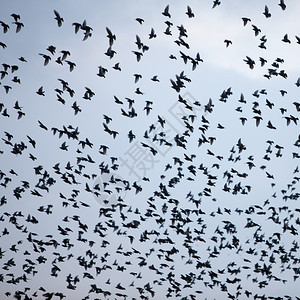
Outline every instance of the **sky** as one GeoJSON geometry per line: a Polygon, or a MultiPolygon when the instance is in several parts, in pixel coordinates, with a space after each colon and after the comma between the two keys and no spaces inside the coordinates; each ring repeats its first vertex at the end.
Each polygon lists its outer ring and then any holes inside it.
{"type": "Polygon", "coordinates": [[[282,9],[275,0],[241,2],[236,0],[223,1],[213,9],[213,1],[153,1],[146,4],[141,1],[86,2],[76,1],[27,2],[12,0],[2,5],[0,15],[0,56],[1,62],[0,99],[0,175],[0,229],[1,246],[0,299],[11,299],[18,294],[23,299],[61,298],[70,299],[226,299],[249,299],[255,297],[294,299],[299,295],[299,260],[298,256],[299,198],[299,87],[295,84],[300,76],[298,16],[300,4],[297,0],[286,1],[286,8],[282,9]],[[187,17],[187,5],[195,16],[187,17]],[[168,5],[170,17],[162,15],[168,5]],[[267,18],[264,13],[267,7],[271,16],[267,18]],[[108,71],[101,77],[100,67],[108,71]],[[244,26],[242,18],[251,19],[244,26]],[[255,118],[262,118],[257,127],[255,118]],[[80,27],[76,34],[74,23],[80,27]],[[54,17],[63,18],[60,24],[54,17]],[[246,61],[254,62],[253,69],[246,61]],[[141,25],[136,18],[144,19],[141,25]],[[7,32],[2,29],[9,24],[7,32]]]}

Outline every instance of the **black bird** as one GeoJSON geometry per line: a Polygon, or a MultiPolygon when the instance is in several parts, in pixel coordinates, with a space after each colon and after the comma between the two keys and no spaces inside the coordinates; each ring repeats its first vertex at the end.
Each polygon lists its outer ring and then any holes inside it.
{"type": "Polygon", "coordinates": [[[288,37],[288,34],[285,34],[282,40],[283,42],[288,43],[290,44],[291,42],[288,37]]]}
{"type": "Polygon", "coordinates": [[[69,65],[69,69],[71,73],[74,69],[74,67],[77,65],[75,63],[68,60],[65,60],[65,62],[69,65]]]}
{"type": "Polygon", "coordinates": [[[64,20],[56,10],[54,10],[55,18],[56,22],[57,20],[58,27],[61,27],[63,22],[64,22],[64,20]]]}
{"type": "Polygon", "coordinates": [[[275,129],[277,128],[273,126],[271,122],[272,121],[268,121],[267,128],[274,129],[275,129]]]}
{"type": "Polygon", "coordinates": [[[271,13],[270,13],[267,5],[265,5],[265,9],[263,13],[264,14],[266,18],[270,18],[271,17],[271,13]]]}
{"type": "Polygon", "coordinates": [[[116,40],[116,36],[112,33],[110,29],[106,27],[106,30],[108,34],[107,36],[109,40],[109,46],[112,46],[115,40],[116,40]]]}
{"type": "Polygon", "coordinates": [[[136,56],[137,62],[139,62],[140,61],[142,56],[143,56],[143,53],[136,51],[132,51],[136,56]]]}
{"type": "Polygon", "coordinates": [[[18,26],[16,28],[16,33],[18,33],[22,28],[23,26],[24,28],[24,24],[21,22],[16,21],[12,23],[18,26]]]}
{"type": "Polygon", "coordinates": [[[225,39],[224,42],[226,45],[227,48],[231,43],[232,45],[232,41],[231,41],[227,39],[225,39]]]}
{"type": "Polygon", "coordinates": [[[261,67],[263,67],[267,62],[267,60],[262,57],[259,57],[259,59],[261,63],[261,67]]]}
{"type": "Polygon", "coordinates": [[[215,7],[220,5],[221,3],[221,1],[219,0],[214,0],[213,3],[213,4],[212,8],[216,8],[215,7]]]}
{"type": "Polygon", "coordinates": [[[134,139],[136,138],[135,134],[132,133],[132,130],[130,130],[128,134],[129,142],[131,143],[133,140],[134,139]]]}
{"type": "Polygon", "coordinates": [[[261,31],[261,29],[259,29],[256,25],[252,25],[252,28],[255,34],[256,37],[261,31]]]}
{"type": "Polygon", "coordinates": [[[36,92],[38,95],[45,96],[45,91],[43,90],[43,86],[41,86],[36,92]]]}
{"type": "Polygon", "coordinates": [[[27,137],[29,141],[30,145],[31,143],[34,149],[36,145],[36,141],[31,138],[31,137],[27,135],[27,137]]]}
{"type": "Polygon", "coordinates": [[[48,129],[42,122],[38,120],[38,123],[41,128],[45,130],[49,130],[48,129]]]}
{"type": "Polygon", "coordinates": [[[262,119],[262,117],[260,116],[255,116],[253,117],[256,121],[256,127],[258,127],[260,123],[260,122],[262,119]]]}
{"type": "Polygon", "coordinates": [[[154,29],[152,28],[151,27],[151,31],[149,35],[149,39],[156,38],[157,36],[155,33],[154,29]]]}
{"type": "Polygon", "coordinates": [[[19,60],[22,62],[27,62],[27,61],[24,57],[20,57],[19,60]]]}
{"type": "Polygon", "coordinates": [[[56,47],[52,45],[51,45],[49,46],[48,46],[46,50],[47,50],[53,55],[54,55],[56,51],[56,47]]]}
{"type": "Polygon", "coordinates": [[[66,50],[62,50],[60,51],[63,55],[61,59],[63,61],[68,57],[66,56],[70,56],[71,55],[70,51],[66,50]]]}
{"type": "Polygon", "coordinates": [[[134,19],[142,25],[144,21],[144,19],[140,18],[138,18],[134,19]]]}
{"type": "Polygon", "coordinates": [[[113,69],[120,71],[121,71],[121,69],[119,65],[119,63],[116,63],[113,67],[113,69]]]}
{"type": "Polygon", "coordinates": [[[246,17],[243,17],[242,19],[244,27],[245,26],[246,26],[248,22],[251,22],[251,19],[246,17]]]}
{"type": "Polygon", "coordinates": [[[171,16],[169,12],[169,5],[167,5],[162,13],[164,16],[171,18],[171,16]]]}
{"type": "Polygon", "coordinates": [[[281,10],[285,10],[286,9],[286,5],[284,1],[285,0],[280,0],[280,3],[278,5],[283,9],[281,10]]]}
{"type": "Polygon", "coordinates": [[[0,41],[0,45],[4,50],[7,46],[5,43],[1,42],[0,41]]]}
{"type": "Polygon", "coordinates": [[[16,23],[19,19],[20,21],[20,15],[18,14],[13,13],[12,12],[11,17],[13,17],[13,18],[16,23]]]}
{"type": "Polygon", "coordinates": [[[189,7],[191,6],[187,6],[187,10],[186,14],[187,14],[189,18],[193,18],[194,17],[194,13],[193,13],[191,8],[189,7]]]}
{"type": "Polygon", "coordinates": [[[50,56],[45,54],[39,53],[39,55],[41,55],[44,59],[44,66],[46,66],[49,62],[51,59],[51,57],[50,56]]]}
{"type": "Polygon", "coordinates": [[[141,80],[142,76],[141,74],[134,74],[134,80],[135,78],[134,82],[137,83],[139,80],[140,78],[141,80]]]}
{"type": "Polygon", "coordinates": [[[10,28],[8,24],[7,24],[2,21],[0,21],[0,24],[3,28],[3,32],[4,34],[7,33],[8,29],[10,28]]]}
{"type": "Polygon", "coordinates": [[[75,22],[71,24],[73,25],[71,26],[74,26],[75,30],[75,34],[77,34],[80,28],[81,30],[82,26],[80,23],[76,22],[75,22]]]}
{"type": "Polygon", "coordinates": [[[255,64],[255,61],[253,60],[248,56],[245,57],[247,58],[243,60],[247,63],[245,64],[248,64],[250,69],[253,69],[255,64]]]}
{"type": "Polygon", "coordinates": [[[107,72],[109,71],[105,68],[101,66],[97,67],[99,68],[98,74],[96,74],[100,77],[104,77],[105,78],[106,71],[107,72]]]}

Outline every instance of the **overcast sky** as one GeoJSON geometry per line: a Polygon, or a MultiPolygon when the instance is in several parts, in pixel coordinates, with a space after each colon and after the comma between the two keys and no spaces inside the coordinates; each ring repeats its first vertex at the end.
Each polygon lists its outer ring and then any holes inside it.
{"type": "Polygon", "coordinates": [[[300,76],[299,1],[287,1],[285,10],[274,0],[240,2],[236,0],[227,0],[213,8],[213,1],[154,1],[146,4],[141,1],[85,1],[13,1],[1,5],[0,20],[0,53],[1,65],[0,106],[1,152],[0,156],[1,240],[1,264],[0,299],[11,299],[18,290],[30,297],[41,300],[45,293],[63,293],[67,299],[105,299],[104,294],[91,291],[91,284],[108,293],[107,299],[137,299],[143,296],[156,299],[174,298],[185,299],[226,299],[232,295],[238,299],[246,299],[248,294],[270,297],[299,296],[298,282],[299,262],[297,245],[299,224],[299,170],[299,87],[295,84],[300,76]],[[82,258],[91,263],[89,267],[82,267],[82,258]],[[69,274],[80,281],[66,282],[69,274]],[[145,241],[141,238],[146,231],[152,231],[145,241]],[[192,9],[193,17],[187,16],[187,5],[192,9]],[[134,220],[139,222],[138,228],[129,227],[134,220]],[[162,14],[168,4],[170,17],[162,14]],[[229,223],[235,232],[225,231],[229,223]],[[179,253],[168,254],[174,246],[179,253]],[[16,265],[5,266],[11,258],[16,265]],[[102,215],[103,210],[109,210],[111,215],[102,215]],[[192,278],[190,282],[185,280],[187,273],[192,278]],[[100,68],[108,70],[102,77],[100,68]],[[260,270],[269,267],[270,274],[260,270]],[[210,266],[198,266],[208,261],[210,266]],[[51,276],[57,266],[57,276],[51,276]],[[242,18],[249,18],[245,26],[242,18]],[[69,239],[70,249],[64,244],[69,239]],[[76,22],[80,28],[75,34],[76,22]],[[255,118],[261,118],[258,127],[255,118]],[[137,39],[143,44],[139,49],[137,39]],[[135,18],[143,19],[142,25],[135,18]],[[39,221],[35,225],[32,216],[39,221]]]}

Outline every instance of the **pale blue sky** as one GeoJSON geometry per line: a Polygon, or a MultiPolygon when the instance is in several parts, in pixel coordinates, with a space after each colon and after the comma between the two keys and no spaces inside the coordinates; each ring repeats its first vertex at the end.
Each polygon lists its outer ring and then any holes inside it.
{"type": "MultiPolygon", "coordinates": [[[[257,282],[268,280],[264,275],[254,272],[255,263],[269,265],[271,253],[265,242],[255,243],[252,235],[258,227],[245,228],[248,218],[259,224],[266,240],[271,239],[274,232],[281,232],[281,239],[274,249],[282,246],[289,254],[297,237],[282,229],[285,219],[298,230],[299,212],[295,201],[282,199],[283,195],[299,194],[299,173],[295,171],[299,163],[292,153],[300,153],[296,145],[300,127],[292,122],[287,126],[286,117],[300,118],[294,102],[299,102],[299,88],[295,84],[300,75],[299,46],[294,35],[300,35],[298,15],[300,7],[297,0],[289,1],[284,12],[275,1],[253,1],[245,3],[236,0],[224,1],[213,10],[211,1],[154,1],[146,4],[141,1],[88,2],[72,1],[13,1],[1,5],[0,20],[11,27],[5,35],[0,26],[0,41],[8,46],[0,50],[1,64],[18,65],[19,69],[12,74],[10,68],[0,84],[0,100],[10,117],[0,116],[1,138],[8,140],[5,131],[13,135],[12,144],[25,143],[27,147],[21,156],[12,154],[10,146],[1,139],[0,169],[10,181],[6,187],[0,185],[0,197],[4,196],[8,202],[1,207],[1,249],[6,252],[1,260],[2,265],[13,257],[17,265],[7,270],[1,269],[4,279],[0,284],[1,298],[6,299],[5,292],[14,292],[29,287],[28,296],[32,296],[42,286],[49,292],[62,292],[70,299],[81,299],[87,296],[92,283],[111,293],[110,299],[123,299],[115,293],[126,293],[129,299],[141,298],[137,289],[149,283],[156,293],[154,299],[165,299],[170,283],[164,280],[171,271],[181,286],[180,298],[188,297],[200,289],[203,293],[195,299],[226,299],[227,295],[218,285],[211,289],[206,283],[211,283],[210,270],[219,274],[217,280],[227,285],[228,293],[235,295],[238,291],[238,284],[242,286],[240,299],[245,299],[245,289],[255,294],[269,296],[298,295],[293,268],[300,264],[285,263],[281,272],[280,254],[274,254],[277,263],[272,265],[272,274],[288,283],[272,280],[264,289],[260,289],[257,282]],[[122,191],[125,221],[121,217],[118,208],[112,215],[114,221],[125,234],[121,235],[106,223],[111,219],[99,215],[99,209],[110,206],[102,202],[107,195],[104,191],[98,198],[87,191],[86,184],[91,188],[110,179],[111,174],[129,181],[131,191],[122,191]],[[195,205],[186,197],[189,192],[197,199],[201,199],[201,209],[206,215],[189,214],[191,222],[183,225],[183,232],[191,230],[192,238],[196,238],[203,227],[197,220],[201,217],[206,225],[201,236],[206,242],[194,240],[191,245],[200,258],[189,261],[188,252],[184,245],[186,237],[172,228],[172,198],[179,201],[178,210],[195,209],[195,205]],[[176,114],[182,112],[187,115],[195,114],[195,122],[188,121],[194,128],[187,140],[186,149],[174,146],[151,144],[158,152],[154,157],[148,148],[141,147],[141,143],[150,144],[143,134],[155,123],[158,137],[161,131],[165,132],[167,140],[174,144],[174,136],[188,130],[176,114]],[[219,249],[222,238],[215,233],[216,227],[224,231],[225,222],[229,221],[235,225],[242,250],[219,249]],[[35,265],[36,275],[26,274],[28,282],[20,281],[17,286],[7,283],[11,272],[16,277],[24,275],[23,267],[26,257],[35,262],[40,255],[47,258],[46,264],[35,265]],[[191,80],[179,94],[193,106],[192,112],[184,108],[171,84],[182,71],[191,80]],[[35,174],[33,168],[41,165],[56,182],[47,192],[35,186],[43,176],[35,174]],[[43,246],[46,252],[35,252],[32,243],[27,239],[29,232],[37,233],[36,239],[45,242],[50,241],[49,234],[61,244],[56,249],[51,245],[43,246]],[[70,125],[79,128],[79,141],[53,135],[51,128],[61,129],[70,125]],[[98,256],[93,267],[86,271],[78,263],[78,257],[85,256],[88,249],[98,256]],[[205,133],[206,138],[215,137],[213,144],[206,143],[198,148],[198,140],[201,136],[202,114],[209,122],[209,128],[205,133]],[[57,278],[50,275],[56,251],[64,257],[71,253],[75,256],[64,262],[55,263],[61,270],[57,278]],[[184,162],[182,169],[184,176],[174,188],[168,186],[170,180],[179,173],[172,157],[177,157],[184,162]],[[74,215],[79,216],[81,222],[89,227],[82,237],[96,242],[93,246],[78,240],[78,221],[71,219],[74,215]],[[101,163],[111,165],[111,157],[116,157],[119,169],[101,177],[99,167],[101,163]],[[182,288],[186,283],[180,276],[192,272],[198,276],[203,269],[202,280],[197,280],[191,288],[182,288]],[[52,167],[58,163],[62,173],[74,175],[79,184],[67,185],[52,167]],[[65,101],[65,105],[57,101],[56,89],[63,89],[59,79],[63,79],[75,93],[72,98],[66,90],[61,96],[65,101]],[[178,27],[182,25],[187,30],[189,49],[174,42],[178,37],[178,27]],[[93,35],[83,42],[84,33],[81,29],[76,35],[72,23],[81,23],[85,20],[93,35]],[[203,60],[193,72],[191,62],[184,64],[179,51],[193,58],[199,53],[203,60]],[[109,47],[106,26],[117,36],[112,48],[116,53],[111,60],[105,53],[109,47]],[[77,64],[71,73],[65,60],[62,66],[54,61],[67,49],[71,55],[65,59],[77,64]],[[148,48],[138,63],[133,51],[140,51],[136,44],[136,34],[148,48]],[[119,132],[115,140],[103,129],[104,115],[112,117],[108,127],[119,132]],[[133,118],[124,117],[121,110],[130,111],[126,98],[134,99],[133,106],[138,116],[133,118]],[[20,210],[24,216],[18,216],[18,224],[29,231],[24,233],[9,222],[11,215],[20,210]],[[75,291],[67,288],[66,278],[69,273],[80,278],[75,291]],[[31,184],[18,201],[13,194],[14,189],[22,185],[23,180],[31,184]],[[247,195],[231,193],[233,187],[240,182],[242,187],[251,186],[251,191],[247,195]],[[252,106],[257,101],[263,120],[256,128],[252,106]],[[288,78],[273,75],[269,80],[263,76],[271,68],[287,72],[288,78]],[[170,194],[165,200],[153,195],[162,182],[170,194]],[[19,14],[24,27],[16,34],[11,13],[19,14]],[[225,171],[232,174],[231,192],[223,192],[225,171]],[[149,197],[153,197],[157,215],[143,219],[149,207],[149,197]],[[234,147],[234,159],[239,155],[237,145],[239,138],[246,147],[236,162],[228,160],[234,147]],[[171,262],[165,260],[165,253],[159,250],[169,251],[174,246],[179,250],[171,262]],[[94,232],[95,225],[100,222],[107,229],[105,239],[94,232]],[[146,242],[139,241],[141,233],[154,229],[160,236],[151,235],[146,242]],[[212,186],[207,185],[208,179],[198,167],[202,164],[208,168],[208,173],[217,179],[211,179],[212,186]],[[228,273],[228,265],[232,262],[236,263],[241,272],[235,276],[228,273]],[[138,229],[125,228],[121,225],[137,219],[142,223],[138,229]],[[156,243],[155,239],[166,238],[166,230],[175,245],[156,243]],[[276,224],[270,220],[271,212],[274,207],[282,224],[276,224]],[[225,102],[219,101],[221,93],[231,88],[232,93],[225,102]],[[197,269],[197,262],[210,260],[211,268],[197,269]],[[53,10],[58,11],[64,21],[61,27],[57,26],[53,10]],[[113,267],[96,276],[96,268],[106,264],[113,267]],[[64,238],[69,238],[74,247],[68,250],[61,245],[64,238]],[[108,70],[105,79],[97,76],[99,65],[108,70]],[[17,100],[25,115],[20,120],[14,105],[17,100]],[[74,230],[67,236],[61,236],[57,226],[74,230]],[[214,105],[212,114],[205,112],[204,108],[211,98],[214,105]],[[39,207],[53,205],[52,214],[38,211],[39,207]],[[95,93],[91,100],[83,99],[87,87],[95,93]],[[269,160],[264,159],[269,140],[273,141],[269,160]],[[134,249],[140,252],[125,256],[117,249],[121,243],[126,254],[134,249]],[[252,71],[245,62],[247,55],[256,62],[252,71]],[[37,218],[40,224],[33,224],[26,221],[28,214],[37,218]],[[169,3],[171,18],[163,17],[162,12],[169,3]],[[188,4],[196,16],[189,19],[185,13],[188,4]],[[172,21],[171,36],[164,33],[167,27],[165,21],[172,21]],[[93,143],[93,147],[77,145],[86,138],[93,143]],[[216,245],[220,253],[216,258],[208,257],[216,245]],[[165,128],[161,129],[157,122],[159,116],[166,120],[165,128]],[[270,8],[271,18],[263,16],[265,4],[270,8]],[[264,50],[258,47],[264,34],[267,39],[264,50]],[[147,100],[152,102],[149,116],[144,109],[147,100]],[[75,101],[82,111],[75,115],[72,106],[75,101]],[[101,145],[109,147],[106,155],[98,153],[101,145]],[[45,67],[43,56],[38,54],[47,54],[52,58],[45,67]],[[144,189],[136,194],[133,185],[135,181],[144,189]],[[77,158],[88,155],[93,159],[94,164],[77,158]],[[35,150],[28,141],[27,134],[37,142],[35,150]],[[241,279],[240,283],[231,284],[225,281],[237,277],[241,279]],[[130,129],[136,137],[131,144],[127,136],[130,129]],[[139,267],[140,257],[146,257],[147,266],[139,267]],[[261,28],[261,33],[256,37],[251,25],[261,28]],[[35,94],[42,85],[45,92],[45,97],[35,94]],[[248,170],[249,156],[253,157],[254,168],[248,170]],[[188,170],[191,164],[196,166],[196,177],[188,170]],[[53,56],[47,49],[51,44],[57,48],[53,56]],[[249,17],[251,21],[244,27],[241,17],[249,17]],[[281,41],[286,33],[291,41],[290,45],[281,41]],[[256,248],[257,256],[246,253],[249,248],[256,248]],[[115,261],[128,269],[122,272],[118,270],[115,261]],[[90,273],[95,279],[82,278],[85,271],[90,273]],[[143,75],[138,82],[134,83],[134,73],[143,75]],[[148,39],[152,27],[158,37],[148,39]],[[260,67],[260,56],[267,60],[266,66],[260,67]],[[9,248],[15,243],[20,252],[15,253],[9,248]],[[250,215],[246,210],[255,204],[255,212],[250,215]],[[205,187],[211,189],[211,196],[203,195],[205,187]],[[267,129],[268,120],[275,126],[277,130],[267,129]],[[158,274],[149,268],[152,264],[163,274],[158,274]],[[4,89],[5,84],[13,87],[7,95],[4,89]],[[21,84],[12,82],[14,75],[21,79],[21,84]],[[63,142],[67,143],[68,151],[59,149],[63,142]],[[196,155],[192,162],[185,160],[185,156],[196,155]],[[157,221],[161,217],[166,220],[162,228],[157,221]],[[233,42],[227,49],[224,42],[225,38],[233,42]],[[47,131],[39,127],[38,120],[48,127],[47,131]],[[38,190],[42,197],[31,195],[32,190],[38,190]],[[267,94],[259,93],[258,99],[253,93],[265,89],[267,94]],[[283,147],[281,156],[276,156],[278,146],[283,147]],[[169,210],[163,215],[162,207],[165,202],[169,210]],[[271,109],[266,105],[266,98],[275,106],[271,109]],[[285,61],[274,66],[276,58],[281,58],[285,61]],[[110,243],[106,248],[101,247],[103,239],[110,243]],[[125,104],[116,105],[114,95],[125,104]],[[242,93],[247,103],[238,102],[242,93]],[[124,291],[116,289],[118,283],[125,287],[124,291]],[[35,162],[29,158],[29,153],[38,158],[35,162]],[[135,18],[143,18],[144,22],[141,26],[135,18]],[[112,68],[118,62],[121,72],[112,68]],[[167,164],[173,165],[171,170],[164,171],[167,164]],[[243,127],[240,117],[248,118],[243,127]],[[73,198],[74,189],[79,190],[79,195],[73,198]],[[82,174],[75,173],[82,164],[82,174]],[[141,272],[141,279],[131,274],[141,272]],[[11,234],[2,235],[5,227],[11,234]],[[150,79],[157,74],[158,83],[150,79]],[[267,256],[261,259],[261,254],[265,249],[267,256]],[[78,203],[79,208],[72,208],[74,201],[78,203]],[[31,253],[27,256],[22,255],[26,249],[31,253]],[[131,245],[128,235],[135,238],[131,245]],[[23,55],[27,63],[18,60],[23,55]],[[218,243],[210,239],[217,235],[218,243]],[[70,203],[68,207],[63,207],[62,202],[70,203]],[[248,173],[246,179],[238,175],[248,173]],[[126,161],[131,171],[121,162],[126,161]],[[288,91],[283,97],[280,90],[288,91]],[[279,108],[287,109],[283,115],[279,108]],[[19,176],[10,173],[12,168],[19,176]],[[101,261],[107,251],[109,256],[101,261]],[[137,87],[143,94],[136,94],[137,87]],[[267,178],[267,171],[274,179],[267,178]],[[177,59],[169,59],[172,53],[177,59]],[[72,170],[66,168],[69,161],[72,170]],[[225,212],[225,208],[231,210],[231,214],[225,212]],[[244,210],[240,215],[236,209],[244,210]],[[149,181],[141,180],[144,175],[149,181]],[[67,215],[69,222],[63,221],[67,215]],[[268,198],[270,203],[263,205],[268,198]],[[137,208],[141,214],[134,213],[137,208]],[[226,128],[219,129],[218,124],[226,128]]],[[[232,243],[233,235],[224,232],[224,244],[232,243]]],[[[102,294],[90,293],[91,299],[103,299],[102,294]]],[[[119,195],[114,192],[109,200],[115,204],[119,195]]]]}

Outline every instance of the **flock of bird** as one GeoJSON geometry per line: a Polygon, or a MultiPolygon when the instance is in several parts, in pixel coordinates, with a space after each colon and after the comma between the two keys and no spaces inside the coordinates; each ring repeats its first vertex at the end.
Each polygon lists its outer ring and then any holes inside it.
{"type": "MultiPolygon", "coordinates": [[[[15,39],[27,28],[19,14],[13,13],[9,16],[2,16],[0,40],[2,65],[0,85],[2,91],[0,107],[1,140],[0,159],[0,240],[0,289],[1,299],[189,299],[204,299],[213,294],[218,299],[299,299],[292,290],[283,288],[291,284],[295,287],[300,277],[300,264],[298,234],[300,222],[300,209],[290,204],[299,200],[299,168],[297,164],[299,157],[300,135],[293,136],[293,145],[283,145],[267,138],[263,156],[249,153],[246,139],[243,135],[232,145],[223,145],[213,148],[218,142],[219,137],[210,135],[214,122],[214,113],[217,107],[236,101],[238,106],[232,114],[237,114],[242,131],[250,122],[254,124],[253,135],[261,129],[273,131],[279,128],[295,128],[299,123],[300,101],[288,99],[288,91],[281,89],[282,104],[275,103],[266,98],[269,90],[257,88],[250,97],[242,93],[235,101],[234,88],[225,88],[218,99],[210,99],[205,103],[189,101],[183,92],[194,79],[183,71],[171,76],[168,84],[173,97],[185,113],[182,117],[183,131],[168,137],[168,120],[160,114],[154,117],[155,122],[146,122],[155,112],[155,104],[162,99],[150,100],[138,84],[143,80],[143,74],[133,73],[134,93],[139,100],[120,96],[116,87],[110,104],[118,108],[120,122],[129,123],[141,116],[146,130],[141,138],[134,127],[126,135],[129,147],[135,143],[156,160],[161,149],[176,149],[173,156],[164,167],[157,187],[153,186],[152,195],[146,195],[145,191],[155,179],[147,174],[136,181],[116,175],[121,168],[120,158],[115,155],[113,145],[117,148],[123,131],[117,129],[115,117],[104,113],[100,125],[102,140],[92,139],[80,133],[81,124],[49,127],[43,119],[31,121],[41,136],[26,131],[21,122],[27,118],[26,97],[11,102],[8,96],[21,86],[20,72],[25,64],[30,64],[30,57],[18,57],[13,64],[4,60],[11,46],[1,41],[5,35],[13,34],[15,39]],[[246,179],[259,170],[274,193],[266,199],[252,199],[252,192],[258,187],[249,185],[246,179]],[[276,179],[271,166],[280,162],[284,157],[292,159],[295,166],[284,188],[276,179]],[[44,136],[60,145],[53,155],[58,161],[49,169],[40,158],[44,136]],[[246,199],[250,199],[252,204],[246,207],[227,205],[231,198],[246,199]],[[266,110],[279,112],[283,120],[270,119],[266,110]],[[267,287],[280,284],[283,293],[281,297],[267,287]],[[95,208],[99,210],[97,222],[85,216],[94,214],[95,208]],[[33,166],[24,178],[22,164],[33,166]],[[60,161],[60,153],[68,153],[69,162],[60,161]],[[190,190],[185,196],[178,196],[177,191],[185,188],[190,190]],[[100,208],[95,200],[100,196],[106,199],[100,208]],[[5,126],[12,118],[15,125],[9,131],[5,126]],[[116,195],[116,202],[110,205],[109,200],[112,194],[116,195]],[[107,180],[100,184],[95,180],[104,175],[107,180]],[[200,156],[191,145],[195,139],[197,144],[200,156]],[[217,188],[223,197],[215,198],[217,188]],[[144,99],[144,107],[139,107],[140,99],[144,99]],[[41,287],[36,286],[35,282],[41,282],[41,287]],[[111,145],[102,142],[108,139],[111,145]],[[284,104],[291,101],[290,106],[284,104]]],[[[160,13],[161,22],[166,25],[164,33],[151,28],[148,37],[135,36],[134,50],[130,53],[139,65],[151,48],[146,40],[154,40],[159,36],[173,39],[177,51],[166,58],[171,62],[179,61],[192,72],[200,69],[206,62],[198,51],[191,56],[192,44],[188,41],[189,33],[185,26],[174,24],[171,5],[167,5],[160,13]]],[[[94,101],[98,94],[93,87],[85,87],[81,97],[68,81],[59,76],[56,83],[55,96],[51,98],[47,83],[33,91],[29,97],[48,98],[55,105],[69,107],[75,124],[86,107],[83,101],[94,101]]],[[[78,63],[72,60],[72,50],[59,49],[54,45],[49,45],[36,53],[41,68],[46,69],[52,64],[68,67],[70,75],[75,76],[78,63]]],[[[262,56],[258,60],[246,55],[240,65],[250,72],[259,65],[267,70],[261,80],[272,80],[276,77],[286,81],[289,74],[283,69],[284,58],[277,58],[270,62],[262,56]]],[[[106,26],[108,48],[104,55],[114,62],[112,68],[105,65],[96,66],[93,75],[101,83],[126,67],[116,60],[118,35],[106,26]]],[[[80,43],[92,39],[97,29],[89,26],[87,21],[68,23],[59,11],[54,10],[53,25],[59,30],[72,25],[76,36],[81,35],[80,43]]],[[[266,50],[267,35],[247,17],[241,17],[241,27],[252,26],[259,48],[266,50]]],[[[293,39],[286,33],[281,42],[288,44],[300,43],[300,36],[293,39]]],[[[196,18],[197,12],[189,6],[182,13],[188,19],[196,18]]],[[[221,135],[231,128],[218,123],[215,128],[221,135]]],[[[139,27],[148,23],[141,16],[132,21],[139,27]]],[[[235,41],[224,38],[224,49],[234,47],[235,41]]],[[[153,75],[151,82],[159,87],[162,81],[159,75],[153,75]]],[[[266,5],[262,13],[268,20],[273,14],[266,5]]],[[[280,0],[278,9],[284,14],[287,9],[284,0],[280,0]]],[[[212,9],[222,9],[221,1],[213,0],[212,9]]],[[[300,78],[292,83],[293,87],[300,88],[300,78]]]]}

